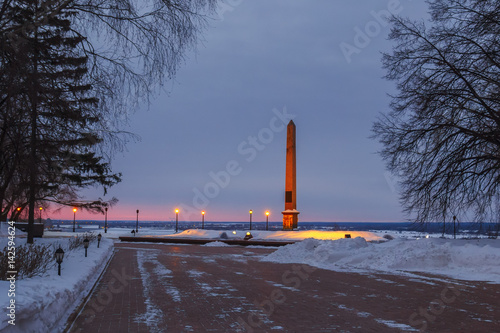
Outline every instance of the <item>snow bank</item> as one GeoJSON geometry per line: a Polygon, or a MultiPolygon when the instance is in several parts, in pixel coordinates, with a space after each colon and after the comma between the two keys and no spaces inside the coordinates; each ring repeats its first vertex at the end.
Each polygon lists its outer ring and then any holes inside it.
{"type": "MultiPolygon", "coordinates": [[[[57,273],[57,266],[53,267],[45,276],[19,280],[16,281],[15,299],[16,313],[15,327],[7,323],[6,309],[10,300],[7,296],[9,288],[9,281],[0,281],[0,306],[3,310],[0,325],[0,332],[21,332],[25,333],[32,332],[62,332],[67,319],[71,313],[87,295],[90,291],[113,251],[113,240],[102,238],[99,249],[96,242],[91,243],[88,249],[88,257],[84,257],[84,247],[66,253],[61,267],[61,277],[57,273]]],[[[58,243],[63,244],[68,240],[64,239],[43,239],[35,239],[36,244],[58,243]]],[[[16,243],[25,243],[24,240],[16,239],[16,243]]],[[[2,238],[0,244],[4,243],[2,238]]]]}
{"type": "Polygon", "coordinates": [[[468,280],[489,281],[500,284],[500,240],[485,239],[475,240],[457,240],[429,238],[415,240],[397,239],[383,243],[369,243],[364,239],[359,237],[352,239],[342,239],[331,241],[308,239],[301,242],[285,246],[270,254],[261,260],[284,263],[303,263],[322,268],[338,271],[383,271],[389,273],[401,273],[405,271],[416,271],[444,275],[458,279],[468,280]]]}
{"type": "Polygon", "coordinates": [[[223,242],[217,241],[213,242],[211,242],[203,245],[201,246],[212,247],[228,247],[232,246],[223,242]]]}
{"type": "MultiPolygon", "coordinates": [[[[134,235],[130,232],[136,228],[120,228],[116,227],[112,228],[109,228],[106,234],[103,229],[98,229],[93,227],[89,228],[80,229],[77,233],[82,234],[86,232],[90,232],[101,233],[103,237],[114,239],[124,236],[126,237],[134,235]]],[[[174,230],[161,230],[145,228],[140,228],[136,236],[153,236],[158,235],[162,236],[170,233],[174,233],[174,230]]],[[[44,230],[44,238],[53,237],[71,237],[75,235],[71,230],[58,231],[44,230]]]]}
{"type": "MultiPolygon", "coordinates": [[[[325,240],[344,239],[346,234],[350,234],[352,238],[358,237],[362,237],[368,241],[387,241],[383,237],[371,232],[349,231],[323,231],[315,230],[293,231],[268,231],[252,230],[251,233],[253,237],[253,240],[302,240],[310,238],[325,240]]],[[[243,239],[248,230],[242,231],[228,231],[197,229],[190,229],[176,234],[166,235],[162,237],[195,238],[208,239],[221,239],[222,234],[225,233],[228,239],[243,239]]]]}

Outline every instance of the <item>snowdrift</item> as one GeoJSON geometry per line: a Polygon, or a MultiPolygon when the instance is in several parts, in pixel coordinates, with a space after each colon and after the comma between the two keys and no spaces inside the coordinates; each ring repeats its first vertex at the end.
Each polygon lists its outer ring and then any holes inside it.
{"type": "Polygon", "coordinates": [[[301,242],[284,246],[261,260],[283,263],[302,263],[326,269],[338,271],[381,271],[393,274],[400,274],[406,271],[416,271],[444,275],[458,279],[484,281],[500,283],[500,240],[487,239],[469,240],[458,239],[454,240],[447,239],[425,238],[415,240],[401,239],[396,239],[382,243],[369,243],[364,238],[359,237],[352,239],[340,239],[332,241],[312,239],[307,239],[301,242]]]}

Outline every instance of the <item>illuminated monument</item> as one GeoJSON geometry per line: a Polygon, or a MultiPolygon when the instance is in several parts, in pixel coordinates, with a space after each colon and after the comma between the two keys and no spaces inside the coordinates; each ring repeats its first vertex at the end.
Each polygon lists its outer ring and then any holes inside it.
{"type": "Polygon", "coordinates": [[[287,127],[287,137],[286,160],[286,170],[285,193],[285,210],[282,212],[283,216],[283,230],[292,230],[298,227],[298,215],[299,213],[296,209],[296,137],[296,128],[294,123],[291,119],[287,127]]]}

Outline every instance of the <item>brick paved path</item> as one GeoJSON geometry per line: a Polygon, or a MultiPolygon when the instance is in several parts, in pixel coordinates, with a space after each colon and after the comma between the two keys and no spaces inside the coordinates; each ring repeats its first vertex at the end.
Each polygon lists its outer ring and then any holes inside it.
{"type": "Polygon", "coordinates": [[[130,332],[362,332],[500,332],[500,286],[476,282],[467,282],[421,274],[406,277],[389,275],[344,273],[316,269],[307,265],[279,264],[258,261],[273,249],[252,249],[240,247],[211,247],[192,245],[170,245],[118,243],[112,260],[89,301],[73,324],[71,332],[113,333],[130,332]]]}

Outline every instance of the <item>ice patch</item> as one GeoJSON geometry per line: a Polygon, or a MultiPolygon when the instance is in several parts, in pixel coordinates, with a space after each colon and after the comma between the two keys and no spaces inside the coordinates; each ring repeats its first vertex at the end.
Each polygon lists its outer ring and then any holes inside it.
{"type": "Polygon", "coordinates": [[[150,296],[153,292],[151,289],[152,284],[152,280],[150,275],[147,271],[144,265],[147,262],[156,262],[157,255],[153,252],[147,252],[142,250],[137,252],[137,257],[138,267],[141,277],[143,284],[143,295],[145,299],[146,311],[144,314],[137,314],[132,318],[136,322],[140,322],[145,323],[148,327],[150,332],[162,332],[163,326],[161,330],[158,326],[163,317],[162,311],[155,305],[150,296]]]}
{"type": "Polygon", "coordinates": [[[379,319],[375,319],[375,321],[381,324],[383,324],[389,327],[394,328],[401,329],[407,331],[418,332],[419,330],[414,328],[410,326],[405,324],[401,324],[394,321],[388,320],[379,319]]]}
{"type": "Polygon", "coordinates": [[[196,278],[201,276],[207,274],[207,273],[195,270],[190,270],[186,272],[188,273],[188,275],[193,278],[196,278]]]}

